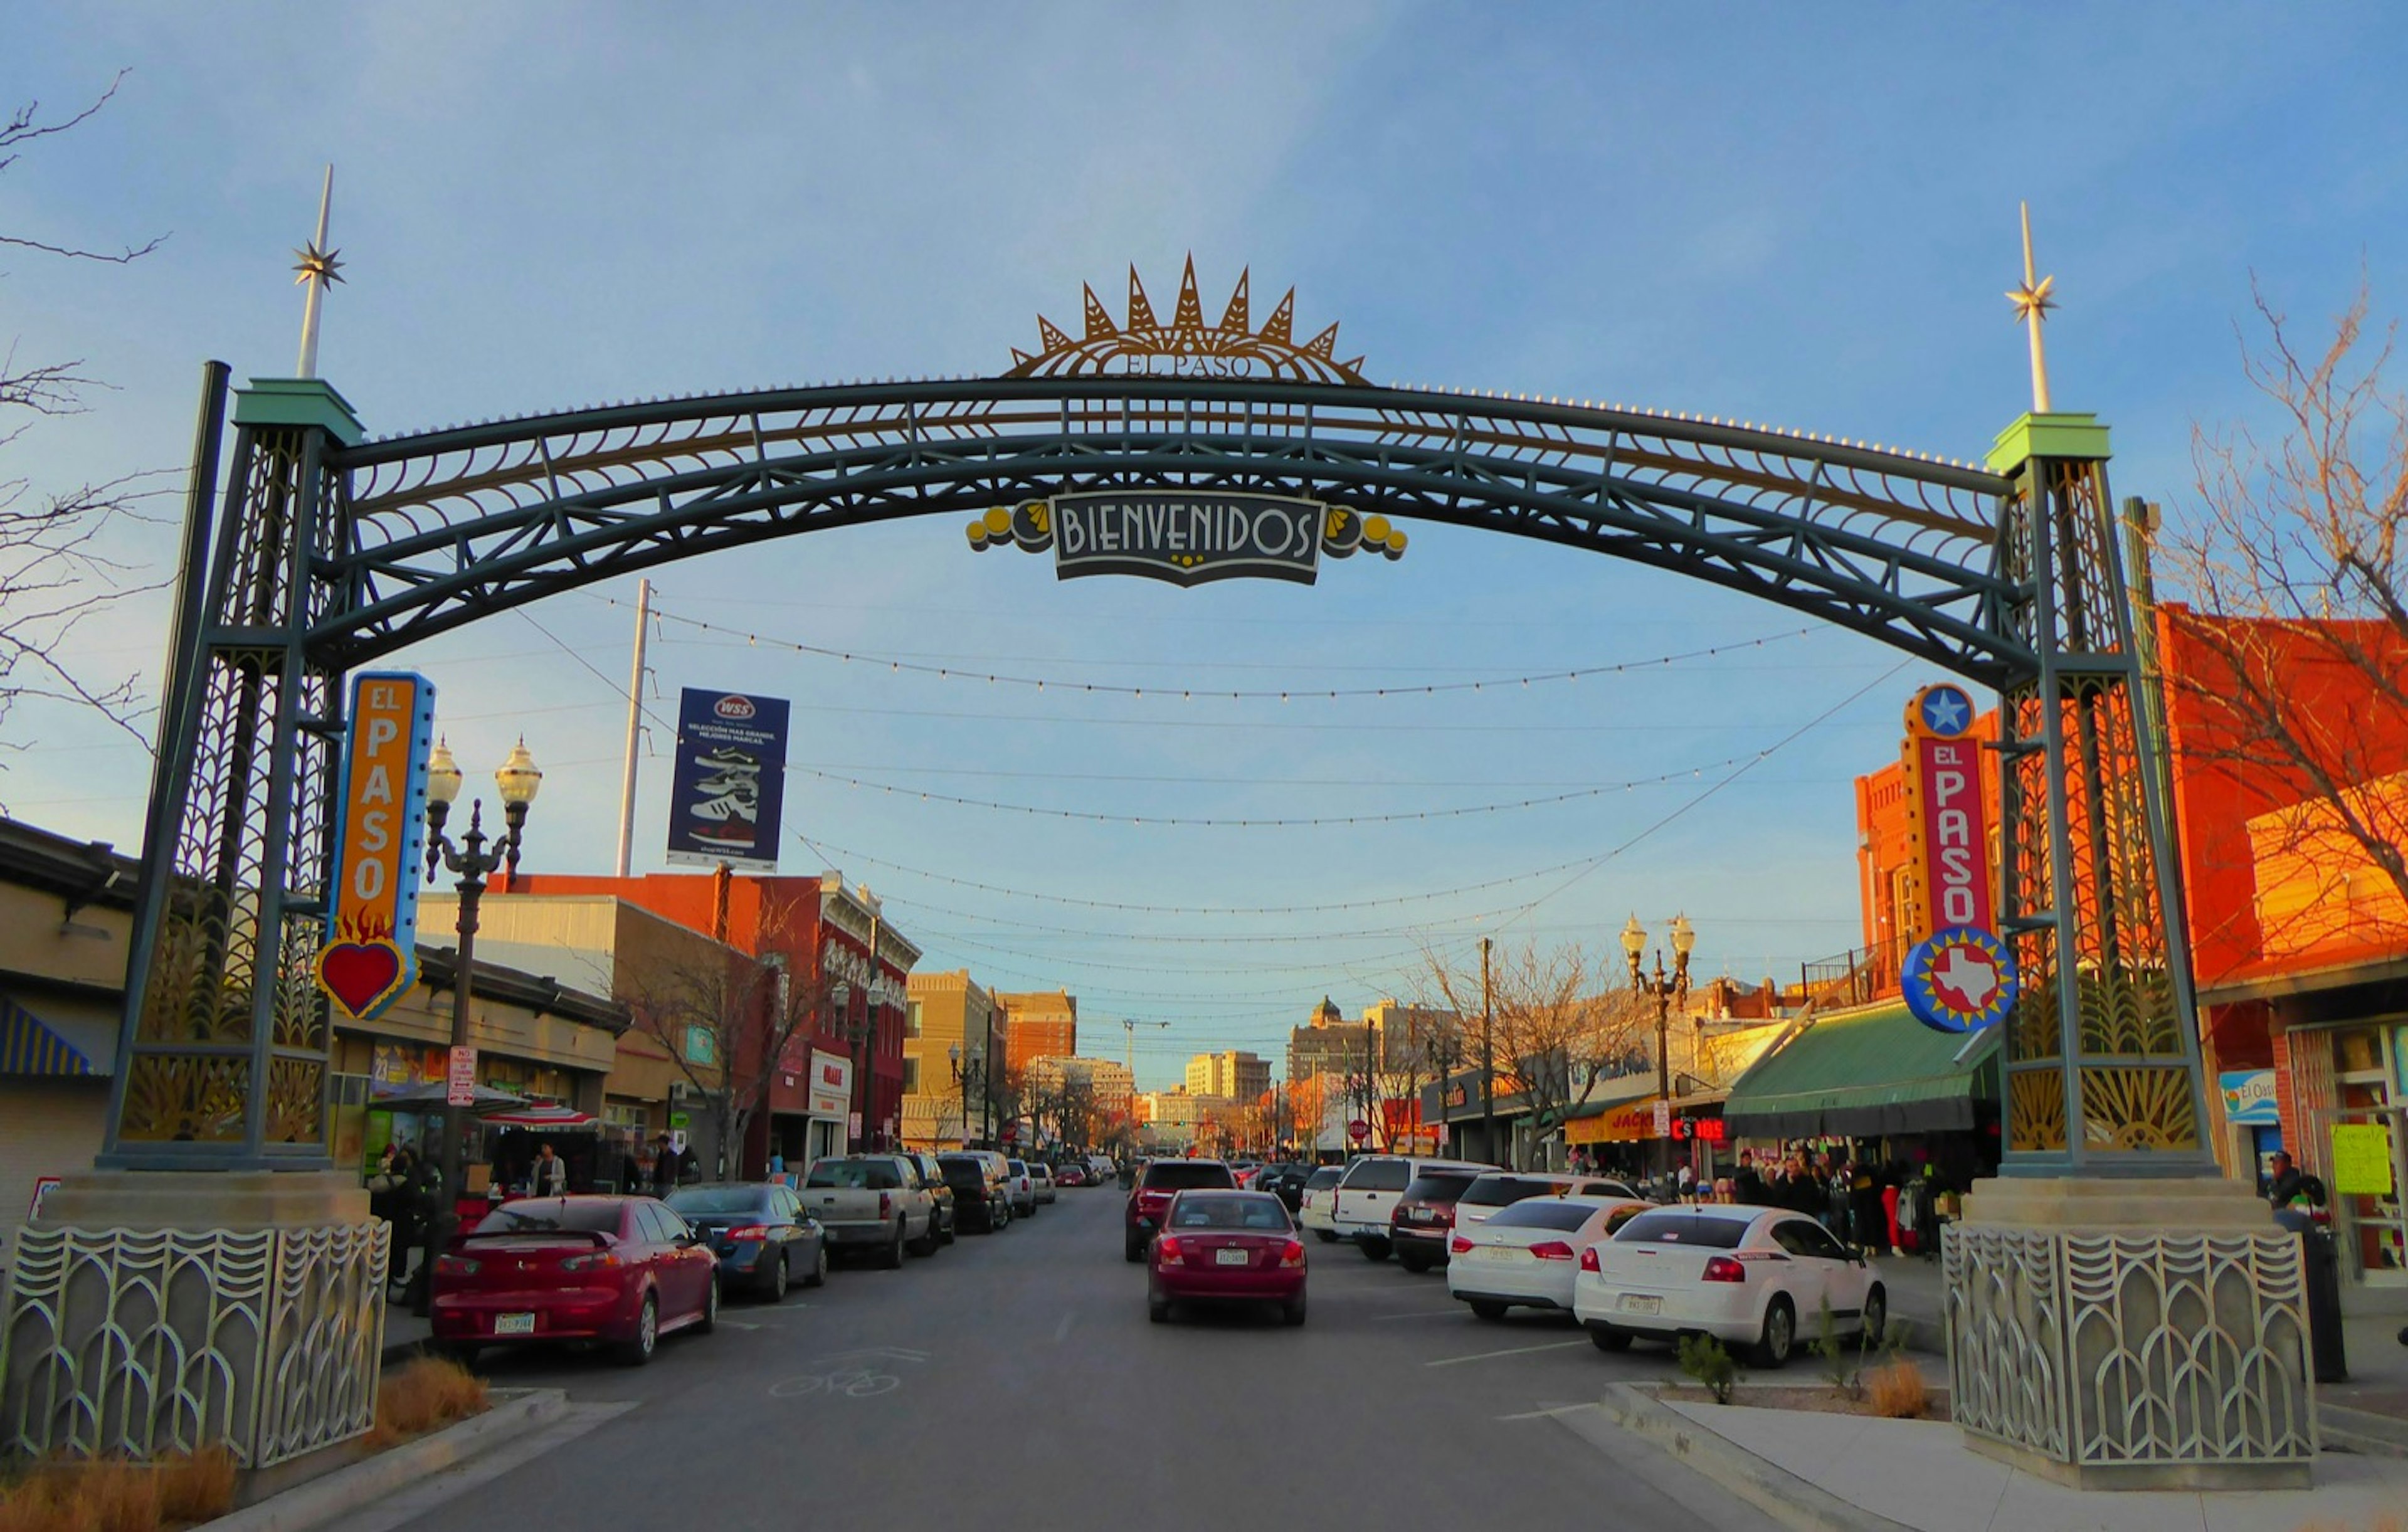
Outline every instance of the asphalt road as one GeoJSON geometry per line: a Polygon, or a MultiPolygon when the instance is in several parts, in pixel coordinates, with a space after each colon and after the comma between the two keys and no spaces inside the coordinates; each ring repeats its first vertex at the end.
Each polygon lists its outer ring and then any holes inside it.
{"type": "Polygon", "coordinates": [[[1145,1320],[1142,1270],[1121,1256],[1119,1191],[1066,1189],[1055,1205],[996,1236],[971,1236],[896,1273],[840,1264],[823,1290],[797,1290],[781,1307],[731,1301],[715,1335],[666,1337],[650,1367],[628,1370],[586,1354],[488,1353],[480,1366],[496,1386],[562,1386],[581,1409],[557,1430],[344,1524],[359,1532],[526,1532],[538,1528],[998,1528],[1075,1532],[1110,1525],[1228,1532],[1268,1525],[1417,1528],[1607,1526],[1637,1532],[1756,1532],[1772,1523],[1638,1440],[1601,1449],[1544,1412],[1593,1401],[1604,1381],[1667,1373],[1661,1350],[1604,1356],[1567,1322],[1536,1317],[1481,1324],[1446,1297],[1440,1275],[1414,1277],[1344,1247],[1311,1243],[1310,1322],[1291,1330],[1268,1312],[1191,1316],[1161,1327],[1145,1320]]]}

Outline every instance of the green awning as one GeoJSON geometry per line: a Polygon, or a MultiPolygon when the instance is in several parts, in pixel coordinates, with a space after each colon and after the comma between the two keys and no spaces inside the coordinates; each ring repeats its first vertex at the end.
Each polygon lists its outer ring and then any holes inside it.
{"type": "Polygon", "coordinates": [[[1899,1001],[1826,1016],[1750,1067],[1733,1085],[1723,1113],[1733,1134],[1761,1138],[1856,1137],[1974,1129],[1978,1103],[1994,1107],[1999,1097],[2000,1027],[1973,1036],[1942,1033],[1921,1024],[1899,1001]]]}

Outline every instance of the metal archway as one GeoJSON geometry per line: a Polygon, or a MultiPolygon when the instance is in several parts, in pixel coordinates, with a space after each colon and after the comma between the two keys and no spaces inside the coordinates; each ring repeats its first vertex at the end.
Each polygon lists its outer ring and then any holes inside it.
{"type": "MultiPolygon", "coordinates": [[[[258,382],[241,396],[224,507],[205,576],[188,567],[127,993],[126,1043],[105,1164],[131,1167],[324,1165],[329,1024],[308,971],[332,855],[330,805],[344,670],[421,638],[598,580],[780,537],[1098,487],[1274,491],[1401,519],[1493,530],[1648,564],[1820,616],[2000,691],[2005,779],[2004,921],[2027,976],[2008,1063],[2011,1163],[2195,1175],[2207,1156],[2185,941],[2159,872],[2170,861],[2147,739],[2131,712],[2138,675],[2109,519],[2102,437],[2084,417],[2030,416],[1999,471],[1780,432],[1616,408],[1295,379],[1083,376],[874,383],[652,402],[365,441],[341,397],[315,379],[258,382]]],[[[211,428],[195,481],[214,480],[211,428]]]]}

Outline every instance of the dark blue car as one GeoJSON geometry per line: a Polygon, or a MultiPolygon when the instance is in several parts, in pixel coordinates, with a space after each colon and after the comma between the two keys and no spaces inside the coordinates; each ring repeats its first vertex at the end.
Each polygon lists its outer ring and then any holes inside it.
{"type": "Polygon", "coordinates": [[[823,1230],[790,1187],[765,1183],[725,1182],[690,1185],[668,1196],[667,1205],[687,1221],[717,1254],[722,1289],[748,1288],[772,1303],[783,1299],[792,1281],[814,1287],[824,1283],[829,1267],[823,1230]]]}

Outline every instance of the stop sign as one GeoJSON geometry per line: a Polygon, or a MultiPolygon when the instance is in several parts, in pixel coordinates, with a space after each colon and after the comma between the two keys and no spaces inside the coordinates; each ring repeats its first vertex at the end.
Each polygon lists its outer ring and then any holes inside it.
{"type": "Polygon", "coordinates": [[[1351,1139],[1359,1143],[1369,1137],[1370,1128],[1368,1123],[1358,1119],[1348,1124],[1347,1132],[1351,1139]]]}

